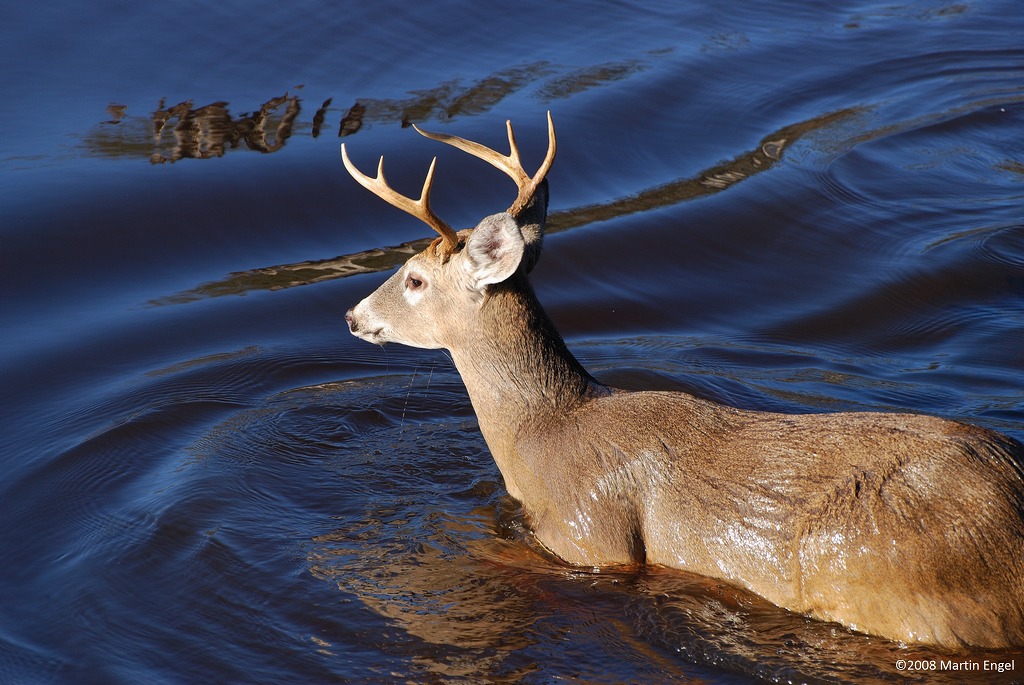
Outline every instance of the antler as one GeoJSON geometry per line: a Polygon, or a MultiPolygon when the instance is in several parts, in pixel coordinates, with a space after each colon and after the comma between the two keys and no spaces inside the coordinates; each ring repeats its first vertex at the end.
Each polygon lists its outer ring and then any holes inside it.
{"type": "Polygon", "coordinates": [[[436,162],[436,156],[430,166],[423,185],[420,198],[415,201],[397,192],[388,185],[383,172],[384,157],[380,158],[376,178],[371,178],[359,171],[348,157],[344,142],[341,146],[341,153],[344,165],[352,177],[363,186],[390,204],[425,222],[441,235],[443,253],[450,254],[457,249],[459,240],[454,230],[430,209],[429,198],[436,162]]]}
{"type": "Polygon", "coordinates": [[[556,139],[550,110],[547,114],[548,125],[549,145],[546,157],[535,175],[531,178],[523,168],[510,120],[506,122],[510,149],[509,155],[504,155],[481,144],[452,135],[425,131],[414,125],[415,130],[425,137],[451,145],[483,160],[510,176],[516,183],[519,189],[518,196],[507,212],[517,217],[530,201],[549,170],[554,159],[556,151],[556,139]]]}

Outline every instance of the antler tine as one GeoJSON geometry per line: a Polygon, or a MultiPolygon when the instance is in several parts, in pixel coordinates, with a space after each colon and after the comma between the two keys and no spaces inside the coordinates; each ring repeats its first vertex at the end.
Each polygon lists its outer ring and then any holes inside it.
{"type": "Polygon", "coordinates": [[[414,124],[415,130],[425,137],[451,145],[487,162],[513,179],[519,188],[518,197],[508,210],[512,215],[518,215],[530,201],[551,167],[556,151],[556,138],[550,110],[547,114],[549,138],[549,148],[544,161],[533,177],[529,176],[523,167],[510,119],[506,121],[510,150],[509,155],[504,155],[479,143],[452,135],[425,131],[414,124]]]}
{"type": "Polygon", "coordinates": [[[457,248],[459,240],[454,230],[431,210],[429,199],[436,163],[436,156],[428,169],[419,200],[414,200],[399,193],[389,186],[385,178],[383,169],[384,157],[380,157],[376,178],[371,178],[361,172],[349,159],[345,144],[341,144],[341,154],[345,168],[358,183],[392,205],[427,223],[441,236],[445,251],[449,253],[454,252],[457,248]]]}

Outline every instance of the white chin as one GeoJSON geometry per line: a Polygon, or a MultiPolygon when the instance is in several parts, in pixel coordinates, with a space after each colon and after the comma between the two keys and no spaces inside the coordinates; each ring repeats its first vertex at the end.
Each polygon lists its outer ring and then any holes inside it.
{"type": "Polygon", "coordinates": [[[389,341],[382,335],[381,331],[359,331],[351,333],[358,338],[367,342],[380,345],[389,341]]]}

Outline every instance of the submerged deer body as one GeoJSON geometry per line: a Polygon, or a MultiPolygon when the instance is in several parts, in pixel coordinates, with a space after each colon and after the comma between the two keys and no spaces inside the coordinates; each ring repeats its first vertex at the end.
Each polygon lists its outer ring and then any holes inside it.
{"type": "Polygon", "coordinates": [[[679,392],[628,392],[606,387],[591,377],[571,354],[534,295],[527,278],[540,253],[547,206],[546,174],[555,154],[555,138],[549,115],[549,153],[534,177],[524,172],[509,124],[510,156],[453,136],[419,132],[482,158],[514,178],[521,191],[509,210],[484,218],[475,228],[454,232],[428,206],[433,163],[418,202],[395,193],[383,178],[383,159],[374,180],[357,171],[342,145],[344,165],[360,184],[431,225],[442,236],[345,315],[351,332],[366,341],[448,349],[466,385],[483,434],[510,494],[521,502],[537,540],[568,564],[592,566],[647,563],[682,569],[738,584],[784,608],[891,639],[952,647],[1024,645],[1024,445],[990,430],[926,416],[882,413],[780,414],[735,409],[679,392]]]}

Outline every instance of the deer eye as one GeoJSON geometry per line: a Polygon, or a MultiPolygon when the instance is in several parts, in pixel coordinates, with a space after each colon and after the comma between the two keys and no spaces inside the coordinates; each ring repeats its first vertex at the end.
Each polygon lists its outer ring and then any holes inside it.
{"type": "Polygon", "coordinates": [[[423,281],[409,274],[406,279],[405,284],[406,288],[413,290],[420,289],[424,285],[423,281]]]}

